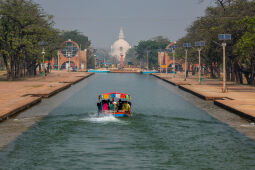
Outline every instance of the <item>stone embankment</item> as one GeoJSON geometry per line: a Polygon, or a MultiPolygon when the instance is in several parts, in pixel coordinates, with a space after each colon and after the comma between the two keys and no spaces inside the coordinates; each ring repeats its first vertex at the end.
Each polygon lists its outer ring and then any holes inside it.
{"type": "Polygon", "coordinates": [[[75,72],[57,71],[53,71],[45,77],[40,77],[30,78],[20,81],[0,81],[0,121],[7,119],[7,118],[16,114],[40,102],[43,98],[47,98],[57,93],[86,78],[92,75],[94,73],[80,72],[75,72]]]}
{"type": "Polygon", "coordinates": [[[255,119],[255,87],[244,85],[239,85],[232,82],[227,82],[227,92],[225,93],[222,92],[222,81],[214,79],[205,79],[199,84],[197,76],[189,76],[184,82],[184,75],[182,74],[175,75],[155,73],[154,76],[159,78],[186,91],[195,95],[205,100],[213,100],[215,105],[217,105],[223,108],[240,115],[241,116],[245,117],[254,121],[255,119]]]}

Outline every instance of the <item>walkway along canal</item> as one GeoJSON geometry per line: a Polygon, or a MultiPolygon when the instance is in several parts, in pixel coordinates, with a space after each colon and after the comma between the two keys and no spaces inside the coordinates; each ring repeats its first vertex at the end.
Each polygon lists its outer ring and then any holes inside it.
{"type": "MultiPolygon", "coordinates": [[[[16,137],[7,145],[0,150],[1,169],[119,169],[235,169],[255,169],[255,142],[241,133],[211,116],[213,114],[223,119],[234,120],[235,124],[248,123],[235,115],[217,107],[211,102],[204,101],[162,81],[150,75],[130,74],[117,74],[97,74],[73,86],[62,93],[58,94],[21,114],[14,119],[10,119],[0,124],[0,128],[5,129],[0,133],[1,143],[3,136],[8,137],[7,132],[23,128],[24,132],[16,137]],[[96,118],[97,109],[96,105],[98,93],[116,91],[127,93],[132,96],[134,117],[127,119],[117,119],[112,117],[96,118]]],[[[255,131],[251,126],[250,131],[255,131]]]]}

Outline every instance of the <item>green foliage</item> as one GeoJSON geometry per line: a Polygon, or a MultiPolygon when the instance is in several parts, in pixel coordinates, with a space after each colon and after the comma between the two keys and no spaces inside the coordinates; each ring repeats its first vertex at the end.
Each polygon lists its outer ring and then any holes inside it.
{"type": "Polygon", "coordinates": [[[94,69],[95,67],[95,56],[89,55],[88,54],[87,61],[87,68],[90,69],[94,69]]]}
{"type": "Polygon", "coordinates": [[[127,52],[125,59],[125,61],[126,63],[131,62],[134,64],[138,64],[136,58],[136,54],[137,56],[135,49],[136,48],[130,48],[127,52]]]}
{"type": "Polygon", "coordinates": [[[71,40],[76,42],[80,47],[81,45],[81,50],[88,49],[88,48],[91,44],[90,40],[88,40],[88,37],[84,35],[80,32],[78,30],[74,30],[72,31],[65,31],[61,33],[61,39],[62,37],[63,41],[67,41],[68,39],[72,39],[71,40]]]}
{"type": "Polygon", "coordinates": [[[255,82],[254,80],[255,76],[255,17],[247,17],[241,21],[240,24],[241,25],[245,26],[246,30],[235,46],[235,52],[240,55],[239,62],[242,63],[242,68],[244,68],[246,78],[249,84],[254,84],[255,82]],[[249,74],[247,74],[247,70],[249,74]]]}
{"type": "MultiPolygon", "coordinates": [[[[185,42],[190,42],[194,44],[196,40],[197,41],[206,41],[206,46],[202,50],[202,64],[207,71],[210,72],[211,77],[219,77],[222,66],[222,50],[221,43],[218,39],[218,34],[222,34],[227,33],[232,35],[232,40],[227,41],[226,55],[227,65],[227,77],[229,80],[236,81],[243,84],[243,78],[242,74],[249,75],[246,76],[248,84],[254,84],[253,70],[252,63],[254,59],[255,52],[252,48],[254,47],[254,32],[252,31],[254,24],[252,19],[245,19],[245,17],[252,18],[255,14],[255,4],[254,0],[250,1],[246,0],[215,0],[216,6],[206,8],[205,16],[199,18],[192,23],[187,29],[187,33],[185,37],[181,38],[178,42],[180,47],[185,42]],[[249,76],[252,80],[249,80],[249,76]]],[[[189,50],[189,62],[197,62],[197,53],[195,48],[189,50]]],[[[183,56],[183,50],[182,48],[178,50],[178,57],[183,56]]]]}
{"type": "Polygon", "coordinates": [[[96,51],[96,55],[98,60],[99,58],[102,62],[103,60],[108,61],[110,59],[109,52],[107,49],[102,48],[98,48],[96,51]]]}
{"type": "Polygon", "coordinates": [[[42,52],[42,46],[39,45],[39,42],[43,41],[47,43],[45,47],[47,51],[46,58],[51,58],[52,54],[55,52],[58,47],[58,30],[54,29],[53,26],[52,16],[48,15],[36,4],[31,1],[21,0],[0,0],[0,53],[3,57],[4,61],[7,71],[7,79],[16,79],[23,76],[28,75],[26,74],[32,75],[36,74],[36,69],[39,63],[43,60],[41,52],[42,52]]]}
{"type": "Polygon", "coordinates": [[[241,56],[242,57],[242,61],[246,63],[249,62],[251,58],[255,59],[254,57],[255,47],[255,17],[247,17],[241,21],[240,24],[245,26],[246,27],[246,31],[245,32],[242,36],[238,41],[236,45],[236,47],[235,52],[239,53],[241,56]]]}
{"type": "Polygon", "coordinates": [[[159,36],[154,38],[153,39],[144,41],[140,41],[137,46],[134,47],[135,51],[137,55],[137,60],[141,61],[142,63],[146,63],[147,51],[149,51],[148,55],[149,61],[149,66],[150,68],[159,66],[158,65],[158,62],[157,57],[159,48],[160,49],[165,49],[166,47],[170,42],[171,41],[167,39],[162,37],[163,36],[159,36]]]}

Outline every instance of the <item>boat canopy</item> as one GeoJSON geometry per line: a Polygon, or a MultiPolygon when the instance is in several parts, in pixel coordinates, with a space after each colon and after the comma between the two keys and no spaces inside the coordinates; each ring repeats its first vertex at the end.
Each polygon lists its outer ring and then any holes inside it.
{"type": "Polygon", "coordinates": [[[131,96],[127,94],[123,93],[113,92],[109,92],[111,93],[105,93],[101,94],[98,96],[99,100],[108,99],[113,98],[117,98],[131,100],[131,96]]]}

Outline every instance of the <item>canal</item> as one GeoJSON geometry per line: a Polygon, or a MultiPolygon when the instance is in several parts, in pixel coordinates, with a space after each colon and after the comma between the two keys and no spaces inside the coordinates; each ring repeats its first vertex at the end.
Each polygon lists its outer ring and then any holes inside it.
{"type": "Polygon", "coordinates": [[[192,98],[185,97],[177,92],[177,88],[166,83],[152,76],[135,74],[96,74],[61,93],[47,100],[14,118],[1,123],[0,141],[4,142],[4,137],[15,136],[8,144],[0,149],[0,169],[116,169],[255,169],[255,142],[224,123],[214,118],[203,109],[194,104],[192,98]],[[118,119],[111,117],[96,118],[97,109],[96,105],[98,93],[115,91],[127,93],[132,96],[132,105],[133,117],[128,119],[118,119]],[[14,130],[15,134],[7,133],[14,130]],[[15,132],[20,130],[20,134],[15,132]]]}

